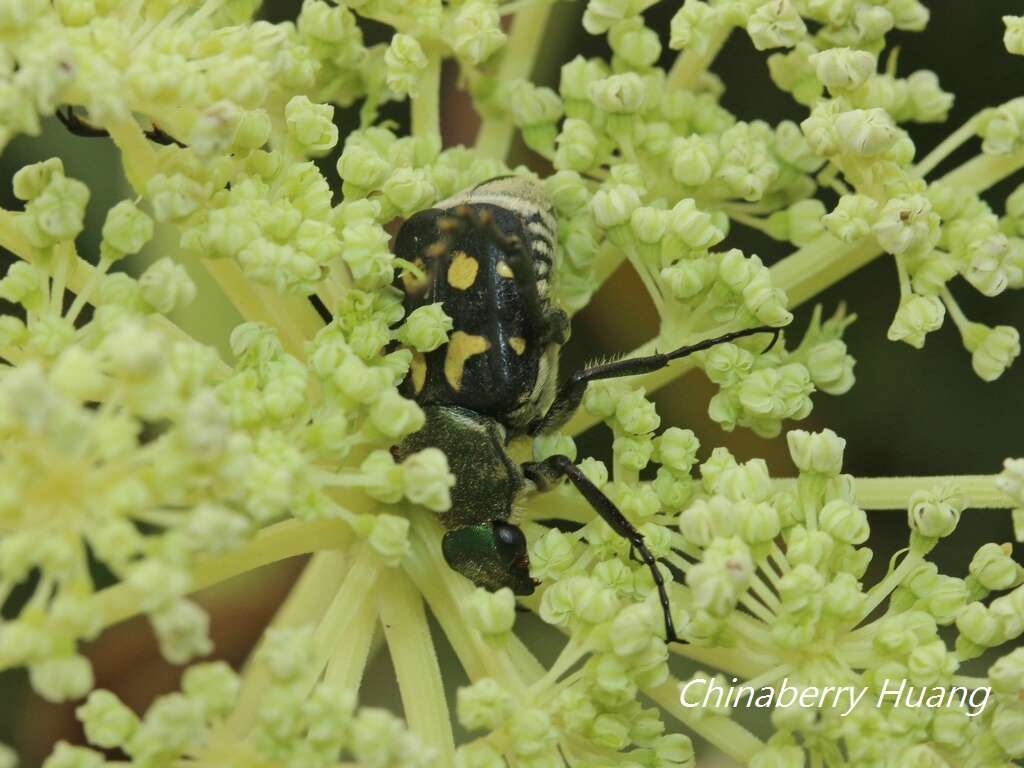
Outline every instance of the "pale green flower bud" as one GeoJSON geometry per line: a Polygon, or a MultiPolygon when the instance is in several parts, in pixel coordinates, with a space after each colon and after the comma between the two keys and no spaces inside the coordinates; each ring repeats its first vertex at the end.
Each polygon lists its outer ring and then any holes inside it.
{"type": "Polygon", "coordinates": [[[801,430],[792,430],[787,433],[787,443],[794,463],[800,471],[829,476],[837,476],[841,470],[846,441],[831,430],[826,429],[821,432],[811,433],[801,430]]]}
{"type": "Polygon", "coordinates": [[[52,657],[29,665],[29,679],[34,691],[47,701],[54,703],[82,698],[94,685],[93,671],[89,660],[83,656],[75,654],[52,657]]]}
{"type": "Polygon", "coordinates": [[[995,693],[1008,697],[1017,697],[1024,689],[1024,648],[1018,648],[999,659],[989,668],[988,675],[995,693]]]}
{"type": "Polygon", "coordinates": [[[405,322],[398,332],[397,337],[401,342],[422,352],[431,352],[448,342],[448,334],[453,327],[451,318],[446,315],[440,302],[419,307],[409,314],[405,322]]]}
{"type": "Polygon", "coordinates": [[[559,579],[565,576],[578,557],[578,548],[576,540],[571,536],[556,529],[551,529],[530,546],[530,569],[532,577],[543,581],[559,579]]]}
{"type": "Polygon", "coordinates": [[[699,441],[692,430],[675,427],[670,427],[654,440],[655,448],[654,460],[663,465],[681,473],[688,473],[696,461],[696,455],[699,448],[699,441]]]}
{"type": "Polygon", "coordinates": [[[1019,284],[1021,280],[1021,253],[1019,244],[999,233],[971,241],[967,247],[967,255],[970,261],[968,268],[964,275],[967,280],[985,296],[997,296],[1010,284],[1019,284]]]}
{"type": "Polygon", "coordinates": [[[175,310],[188,306],[195,298],[197,289],[184,266],[165,256],[151,264],[139,279],[139,286],[143,298],[153,309],[162,314],[168,314],[175,310]]]}
{"type": "Polygon", "coordinates": [[[512,695],[491,678],[483,678],[470,685],[458,689],[456,703],[456,711],[459,722],[470,731],[482,729],[493,730],[504,724],[512,714],[516,706],[516,702],[512,695]]]}
{"type": "Polygon", "coordinates": [[[779,47],[793,47],[808,33],[806,27],[796,8],[789,0],[773,0],[761,4],[747,20],[746,29],[756,49],[763,50],[779,47]]]}
{"type": "Polygon", "coordinates": [[[80,181],[62,176],[53,175],[48,185],[27,205],[26,212],[41,232],[56,241],[64,241],[74,239],[83,230],[85,210],[90,195],[88,187],[80,181]]]}
{"type": "Polygon", "coordinates": [[[610,635],[612,651],[619,656],[629,656],[640,652],[648,647],[655,633],[656,619],[650,606],[646,604],[634,604],[626,607],[614,618],[610,635]]]}
{"type": "Polygon", "coordinates": [[[573,439],[569,436],[559,432],[555,432],[544,435],[539,435],[533,438],[532,445],[533,460],[539,462],[555,455],[564,455],[575,461],[577,450],[573,439]]]}
{"type": "Polygon", "coordinates": [[[609,42],[616,57],[633,69],[644,69],[653,65],[658,59],[661,53],[661,45],[656,32],[644,25],[642,19],[637,17],[618,24],[612,28],[609,35],[609,42]]]}
{"type": "Polygon", "coordinates": [[[103,768],[108,764],[104,759],[103,755],[88,748],[72,746],[65,742],[60,740],[51,754],[43,763],[42,768],[103,768]]]}
{"type": "Polygon", "coordinates": [[[751,504],[750,502],[737,502],[738,520],[738,533],[745,542],[752,545],[771,541],[781,532],[781,522],[777,511],[768,503],[751,504]]]}
{"type": "Polygon", "coordinates": [[[292,628],[268,628],[256,653],[256,660],[266,667],[272,678],[277,682],[286,683],[296,680],[305,670],[313,653],[313,628],[309,626],[292,628]]]}
{"type": "Polygon", "coordinates": [[[501,28],[499,15],[494,2],[473,2],[461,6],[453,21],[452,34],[452,48],[459,57],[474,65],[484,62],[505,42],[506,36],[501,28]]]}
{"type": "Polygon", "coordinates": [[[695,296],[705,289],[711,277],[707,262],[703,260],[695,261],[684,260],[660,270],[659,276],[674,297],[684,301],[695,296]]]}
{"type": "Polygon", "coordinates": [[[949,486],[929,491],[918,491],[911,496],[908,507],[908,522],[912,530],[928,538],[941,538],[949,535],[955,530],[966,502],[956,487],[949,486]]]}
{"type": "Polygon", "coordinates": [[[945,121],[952,106],[954,98],[953,94],[942,90],[939,84],[938,78],[935,73],[927,70],[919,70],[907,78],[908,94],[915,121],[920,122],[940,122],[945,121]]]}
{"type": "Polygon", "coordinates": [[[669,215],[665,210],[642,206],[633,211],[630,223],[632,231],[640,242],[650,246],[660,243],[668,228],[669,215]]]}
{"type": "Polygon", "coordinates": [[[426,507],[434,511],[446,511],[451,506],[450,490],[455,484],[455,477],[449,472],[447,458],[440,449],[431,447],[422,450],[406,458],[401,465],[403,475],[404,495],[409,501],[426,507]]]}
{"type": "Polygon", "coordinates": [[[428,64],[428,59],[418,40],[410,35],[402,33],[396,33],[392,38],[384,57],[387,84],[390,89],[401,94],[411,94],[416,92],[420,75],[426,68],[428,64]]]}
{"type": "Polygon", "coordinates": [[[982,546],[975,554],[970,564],[969,573],[986,589],[992,591],[1008,589],[1017,585],[1024,575],[1021,568],[1012,558],[1012,549],[1009,544],[1001,545],[991,542],[982,546]]]}
{"type": "MultiPolygon", "coordinates": [[[[514,753],[521,759],[541,756],[555,746],[557,735],[546,710],[532,708],[517,708],[512,714],[507,726],[510,732],[517,735],[513,747],[514,753]]],[[[542,762],[540,768],[547,768],[542,762]]],[[[520,764],[520,759],[515,762],[520,764]]]]}
{"type": "Polygon", "coordinates": [[[403,214],[413,213],[424,208],[437,197],[437,192],[427,171],[423,169],[399,168],[392,173],[382,186],[382,190],[386,198],[403,214]]]}
{"type": "Polygon", "coordinates": [[[111,749],[127,743],[139,725],[138,717],[111,692],[104,690],[97,690],[90,693],[86,702],[75,710],[76,716],[83,725],[88,742],[104,748],[111,749]]]}
{"type": "Polygon", "coordinates": [[[186,600],[178,600],[169,606],[151,614],[150,619],[159,643],[161,655],[173,664],[185,664],[193,658],[209,654],[214,649],[209,636],[209,618],[206,612],[193,602],[186,600]]]}
{"type": "Polygon", "coordinates": [[[972,323],[964,335],[965,346],[972,354],[972,368],[982,380],[990,382],[998,379],[1019,355],[1021,350],[1019,332],[1011,326],[997,326],[992,328],[972,323]]]}
{"type": "Polygon", "coordinates": [[[885,110],[879,108],[850,110],[839,114],[835,119],[835,129],[841,151],[868,157],[877,155],[889,149],[898,139],[898,131],[891,118],[885,110]]]}
{"type": "Polygon", "coordinates": [[[516,125],[528,127],[554,123],[563,116],[563,106],[560,98],[551,88],[537,87],[522,79],[510,85],[508,89],[509,108],[513,121],[516,125]]]}
{"type": "Polygon", "coordinates": [[[559,91],[564,99],[578,102],[587,101],[590,85],[605,77],[609,74],[607,65],[599,59],[585,59],[581,56],[577,56],[572,60],[564,65],[561,70],[559,91]]]}
{"type": "Polygon", "coordinates": [[[638,75],[634,73],[624,73],[610,76],[591,83],[587,89],[587,95],[590,101],[600,110],[614,114],[628,114],[638,112],[641,108],[644,102],[646,94],[644,80],[638,75]]]}
{"type": "Polygon", "coordinates": [[[720,161],[720,153],[716,144],[711,139],[695,135],[687,137],[678,137],[672,141],[670,152],[673,177],[682,184],[690,186],[699,186],[708,182],[712,177],[720,161]]]}
{"type": "Polygon", "coordinates": [[[17,261],[8,268],[6,275],[0,281],[0,297],[12,303],[19,304],[30,310],[37,310],[45,299],[41,286],[46,282],[47,276],[40,268],[22,261],[17,261]]]}
{"type": "Polygon", "coordinates": [[[477,588],[466,602],[465,615],[468,624],[488,638],[497,639],[511,631],[515,620],[515,596],[509,588],[503,588],[494,593],[482,588],[477,588]]]}
{"type": "Polygon", "coordinates": [[[599,144],[598,136],[593,129],[587,122],[574,118],[569,118],[564,121],[561,131],[556,138],[556,147],[555,164],[557,168],[578,171],[586,171],[594,165],[599,144]]]}
{"type": "Polygon", "coordinates": [[[367,540],[370,545],[389,567],[397,567],[409,553],[411,546],[409,539],[409,519],[404,517],[383,513],[373,516],[372,528],[369,533],[367,540]]]}
{"type": "Polygon", "coordinates": [[[945,315],[945,307],[937,296],[919,296],[913,294],[902,302],[887,332],[887,338],[892,341],[903,341],[918,349],[923,347],[926,335],[942,326],[945,315]]]}
{"type": "Polygon", "coordinates": [[[224,661],[191,665],[184,673],[182,680],[182,689],[188,698],[201,704],[207,718],[222,718],[230,714],[236,703],[241,684],[238,674],[224,661]]]}
{"type": "Polygon", "coordinates": [[[722,241],[726,234],[713,224],[710,215],[697,209],[695,201],[691,198],[683,198],[671,210],[669,216],[669,227],[674,235],[680,239],[686,247],[692,250],[705,250],[722,241]]]}
{"type": "Polygon", "coordinates": [[[638,14],[644,6],[637,0],[588,0],[582,23],[585,30],[592,35],[597,35],[605,33],[615,24],[638,14]]]}
{"type": "Polygon", "coordinates": [[[808,59],[815,68],[817,78],[827,87],[833,90],[857,88],[876,72],[876,57],[866,51],[844,48],[831,48],[812,55],[808,59]]]}
{"type": "Polygon", "coordinates": [[[829,502],[822,508],[819,514],[819,524],[822,530],[828,533],[841,542],[854,545],[863,543],[867,540],[870,530],[865,512],[846,501],[837,499],[829,502]]]}
{"type": "Polygon", "coordinates": [[[544,187],[556,209],[560,213],[568,215],[574,214],[582,210],[590,199],[591,195],[581,175],[571,171],[561,170],[544,179],[544,187]]]}
{"type": "Polygon", "coordinates": [[[653,431],[660,425],[660,418],[657,413],[654,404],[645,398],[645,391],[641,388],[630,391],[621,397],[616,407],[615,417],[625,432],[635,435],[642,435],[653,431]]]}
{"type": "Polygon", "coordinates": [[[39,196],[50,184],[53,179],[64,176],[64,167],[60,158],[55,157],[47,160],[22,166],[15,174],[12,183],[14,195],[19,199],[25,201],[30,201],[39,196]]]}
{"type": "Polygon", "coordinates": [[[699,55],[703,55],[708,49],[712,37],[722,22],[722,13],[701,0],[685,0],[684,4],[674,15],[670,24],[670,47],[675,50],[684,49],[690,50],[699,55]]]}
{"type": "Polygon", "coordinates": [[[649,463],[653,450],[653,445],[649,437],[627,437],[623,436],[615,439],[613,443],[613,452],[617,459],[625,467],[639,471],[649,463]]]}
{"type": "Polygon", "coordinates": [[[605,186],[598,190],[594,195],[590,203],[590,209],[598,225],[607,229],[626,224],[630,219],[633,212],[641,203],[636,190],[626,185],[619,184],[605,186]]]}
{"type": "Polygon", "coordinates": [[[345,182],[361,188],[370,189],[378,189],[393,170],[391,165],[374,150],[362,144],[349,140],[346,144],[337,163],[337,170],[339,175],[345,182]]]}
{"type": "Polygon", "coordinates": [[[995,713],[992,723],[992,733],[996,741],[1005,753],[1012,759],[1024,758],[1024,704],[1018,702],[1014,704],[1002,706],[995,713]]]}
{"type": "Polygon", "coordinates": [[[119,258],[125,255],[137,253],[152,239],[154,231],[153,220],[145,213],[140,210],[133,201],[125,200],[120,202],[108,211],[102,232],[104,242],[109,248],[103,252],[109,258],[119,258]]]}
{"type": "Polygon", "coordinates": [[[1008,15],[1001,17],[1006,27],[1003,38],[1004,45],[1009,53],[1019,55],[1024,55],[1024,16],[1013,16],[1008,15]]]}
{"type": "Polygon", "coordinates": [[[876,200],[864,195],[853,194],[841,196],[835,209],[823,217],[823,222],[828,231],[843,242],[852,243],[870,233],[878,206],[876,200]]]}
{"type": "Polygon", "coordinates": [[[1020,144],[1024,126],[1024,98],[1016,98],[998,107],[983,110],[979,115],[978,134],[983,138],[982,151],[988,154],[1004,154],[1014,151],[1020,144]]]}
{"type": "Polygon", "coordinates": [[[853,371],[855,362],[853,357],[847,354],[847,347],[841,340],[835,339],[812,346],[807,357],[806,364],[809,374],[817,389],[833,395],[843,394],[851,388],[855,381],[853,371]]]}
{"type": "Polygon", "coordinates": [[[369,416],[370,422],[379,433],[396,442],[409,435],[420,430],[426,421],[422,410],[416,402],[403,397],[395,389],[387,389],[372,406],[369,416]]]}
{"type": "Polygon", "coordinates": [[[787,299],[783,290],[773,286],[770,271],[762,267],[754,274],[752,278],[742,290],[743,301],[749,310],[756,316],[759,321],[772,326],[780,326],[788,324],[792,319],[792,314],[786,309],[787,299]]]}
{"type": "Polygon", "coordinates": [[[338,141],[338,129],[333,122],[334,107],[330,104],[316,104],[303,95],[297,95],[290,99],[285,108],[285,116],[289,139],[298,152],[311,157],[318,157],[328,153],[338,141]]]}
{"type": "Polygon", "coordinates": [[[777,746],[775,747],[767,747],[757,752],[750,761],[749,768],[805,768],[805,751],[798,746],[777,746]]]}

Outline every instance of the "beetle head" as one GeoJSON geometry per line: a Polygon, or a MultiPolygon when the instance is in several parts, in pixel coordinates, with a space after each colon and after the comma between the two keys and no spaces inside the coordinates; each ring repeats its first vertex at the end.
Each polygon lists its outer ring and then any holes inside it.
{"type": "Polygon", "coordinates": [[[525,536],[520,528],[503,520],[496,520],[447,531],[442,540],[442,551],[449,565],[477,585],[493,592],[507,586],[517,595],[533,594],[536,584],[529,575],[529,562],[525,536]]]}

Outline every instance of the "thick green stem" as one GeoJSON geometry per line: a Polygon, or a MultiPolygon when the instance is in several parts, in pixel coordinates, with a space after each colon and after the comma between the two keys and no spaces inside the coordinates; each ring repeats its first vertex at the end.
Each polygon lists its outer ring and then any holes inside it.
{"type": "Polygon", "coordinates": [[[724,753],[744,765],[748,764],[755,754],[764,748],[764,743],[740,725],[725,716],[708,713],[699,708],[687,708],[682,705],[680,699],[680,681],[672,678],[656,688],[645,689],[644,693],[680,722],[707,740],[724,753]]]}
{"type": "Polygon", "coordinates": [[[712,36],[704,50],[698,54],[689,48],[678,57],[669,72],[666,82],[666,90],[692,89],[698,84],[700,79],[727,40],[732,30],[731,25],[722,25],[712,36]]]}
{"type": "MultiPolygon", "coordinates": [[[[856,504],[864,510],[906,510],[912,495],[919,491],[928,491],[948,484],[957,487],[966,498],[968,508],[983,509],[1012,509],[1018,504],[996,486],[997,475],[964,475],[960,476],[934,476],[879,478],[855,478],[856,504]]],[[[796,479],[774,479],[773,484],[778,491],[796,488],[796,479]]]]}
{"type": "MultiPolygon", "coordinates": [[[[552,6],[547,1],[533,3],[516,14],[511,33],[502,53],[501,65],[496,75],[497,82],[507,83],[529,77],[541,46],[552,6]]],[[[476,141],[476,150],[495,159],[504,160],[508,155],[514,131],[514,124],[505,116],[498,118],[489,118],[484,120],[476,141]]]]}
{"type": "MultiPolygon", "coordinates": [[[[344,552],[324,552],[313,558],[306,568],[269,625],[268,629],[296,628],[320,622],[332,603],[351,566],[351,558],[344,552]]],[[[265,666],[253,663],[253,658],[266,641],[266,631],[259,647],[250,655],[244,672],[239,700],[232,714],[225,723],[215,730],[211,741],[236,741],[244,737],[256,719],[259,705],[265,692],[272,682],[270,675],[265,666]]]]}
{"type": "Polygon", "coordinates": [[[450,766],[454,764],[454,738],[438,660],[427,622],[421,595],[402,572],[392,570],[384,574],[378,597],[378,607],[398,681],[406,719],[412,731],[419,735],[423,742],[436,750],[435,765],[450,766]]]}
{"type": "Polygon", "coordinates": [[[440,114],[440,100],[442,55],[440,51],[427,50],[428,64],[415,94],[411,95],[411,126],[413,135],[419,138],[431,139],[439,149],[441,145],[440,114]]]}
{"type": "MultiPolygon", "coordinates": [[[[279,560],[316,551],[345,548],[351,542],[352,534],[349,528],[336,520],[305,522],[290,520],[269,527],[257,534],[254,539],[236,550],[214,558],[200,561],[192,570],[190,588],[194,592],[279,560]]],[[[127,583],[121,583],[95,594],[91,599],[93,606],[92,611],[101,614],[104,626],[109,626],[137,615],[142,611],[141,604],[147,596],[141,595],[127,583]]]]}

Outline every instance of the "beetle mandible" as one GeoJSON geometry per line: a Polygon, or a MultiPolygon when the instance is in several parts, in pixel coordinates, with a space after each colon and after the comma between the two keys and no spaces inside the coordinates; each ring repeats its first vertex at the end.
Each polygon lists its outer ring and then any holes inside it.
{"type": "Polygon", "coordinates": [[[567,456],[556,455],[539,462],[515,463],[506,447],[514,437],[544,434],[562,427],[577,409],[590,381],[636,375],[660,369],[670,362],[721,343],[754,334],[773,333],[773,344],[780,330],[767,326],[749,328],[684,346],[667,353],[614,361],[584,368],[557,385],[559,351],[568,338],[569,319],[551,298],[558,230],[553,208],[540,184],[526,177],[504,176],[488,180],[417,213],[403,223],[395,240],[396,255],[419,266],[421,276],[407,270],[397,282],[403,291],[406,314],[423,305],[439,302],[454,324],[448,343],[429,353],[415,353],[401,391],[422,406],[426,424],[394,449],[400,458],[430,446],[445,452],[456,480],[451,492],[451,508],[439,516],[445,530],[441,547],[448,565],[478,586],[494,591],[507,586],[517,595],[530,595],[536,586],[530,575],[525,534],[510,519],[515,501],[523,494],[547,490],[566,477],[616,533],[626,539],[651,572],[663,611],[667,642],[677,642],[665,580],[641,534],[567,456]]]}

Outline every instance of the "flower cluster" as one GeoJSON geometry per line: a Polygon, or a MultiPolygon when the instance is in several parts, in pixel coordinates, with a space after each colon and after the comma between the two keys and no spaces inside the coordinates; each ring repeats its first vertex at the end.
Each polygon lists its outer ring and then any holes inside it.
{"type": "MultiPolygon", "coordinates": [[[[1016,329],[968,321],[949,289],[958,276],[986,297],[1024,286],[1024,184],[996,212],[979,194],[1024,165],[1024,108],[1018,99],[982,112],[920,159],[906,125],[944,120],[953,100],[928,70],[899,76],[895,55],[878,71],[888,32],[923,30],[929,14],[918,0],[685,0],[666,31],[647,25],[648,0],[589,0],[582,27],[607,41],[610,59],[567,56],[553,88],[528,80],[551,4],[486,0],[306,0],[292,22],[254,21],[255,0],[0,0],[0,149],[18,134],[36,135],[59,107],[73,108],[117,145],[131,194],[107,210],[97,253],[78,253],[91,192],[55,158],[25,166],[11,180],[17,209],[0,211],[0,245],[17,259],[0,280],[0,298],[14,308],[0,322],[0,669],[26,667],[34,691],[49,701],[75,700],[90,748],[58,744],[45,768],[101,768],[112,764],[98,750],[121,750],[131,766],[230,765],[544,767],[583,765],[693,766],[696,749],[676,723],[753,768],[814,765],[1001,766],[1024,756],[1024,657],[1013,651],[976,676],[959,667],[1024,635],[1024,571],[1002,543],[981,546],[963,578],[944,575],[925,556],[975,506],[1010,508],[1024,539],[1024,467],[1012,459],[998,478],[858,480],[842,473],[843,439],[789,428],[811,412],[815,391],[842,396],[854,386],[853,362],[842,336],[854,315],[817,307],[799,344],[761,333],[714,347],[652,374],[594,385],[564,432],[535,438],[533,459],[577,454],[573,436],[602,421],[614,436],[611,466],[585,457],[579,467],[641,533],[667,585],[672,620],[684,644],[668,646],[654,575],[570,485],[515,500],[539,592],[518,601],[568,640],[547,666],[514,634],[516,597],[475,588],[447,566],[439,545],[455,479],[444,450],[394,451],[425,424],[424,411],[399,388],[421,356],[447,345],[454,323],[439,303],[405,313],[400,285],[423,278],[422,259],[397,257],[389,247],[396,222],[478,182],[531,170],[507,162],[514,133],[553,171],[540,179],[560,223],[551,298],[575,313],[623,262],[637,274],[659,316],[658,334],[634,353],[644,355],[755,326],[783,328],[798,305],[884,252],[894,257],[902,297],[888,336],[919,348],[949,313],[982,380],[997,379],[1021,351],[1016,329]],[[95,684],[79,644],[129,616],[147,615],[167,661],[181,665],[213,652],[206,613],[187,597],[196,590],[288,556],[316,553],[242,674],[214,661],[188,667],[179,692],[159,697],[143,716],[95,684]],[[766,741],[732,720],[729,707],[683,708],[674,654],[698,663],[697,686],[729,676],[756,684],[883,686],[891,677],[922,685],[992,686],[993,702],[976,718],[962,708],[862,707],[845,719],[821,709],[776,707],[766,741]],[[723,447],[699,462],[697,434],[663,424],[647,394],[696,366],[718,387],[708,411],[722,427],[787,438],[797,478],[771,478],[763,460],[739,461],[723,447]],[[809,111],[802,122],[741,121],[720,103],[724,85],[707,68],[734,31],[765,52],[773,81],[809,111]],[[441,70],[451,60],[484,123],[474,147],[442,145],[441,70]],[[867,586],[869,509],[907,509],[909,544],[879,583],[867,586]],[[241,317],[218,350],[178,327],[184,312],[196,312],[202,271],[241,317]],[[396,671],[405,719],[355,703],[365,668],[384,638],[396,671]],[[449,705],[425,610],[429,609],[469,679],[449,705]],[[729,246],[734,228],[751,228],[794,248],[776,265],[729,246]],[[983,156],[936,179],[926,178],[953,150],[979,137],[983,156]],[[408,100],[410,131],[379,118],[382,104],[408,100]],[[393,30],[385,43],[365,44],[366,22],[393,30]],[[359,127],[341,137],[338,111],[359,127]],[[472,737],[456,746],[453,717],[472,737]],[[680,53],[662,68],[664,46],[680,53]]],[[[1024,20],[1006,17],[1006,49],[1024,52],[1024,20]]],[[[16,759],[0,745],[0,767],[16,759]]]]}

